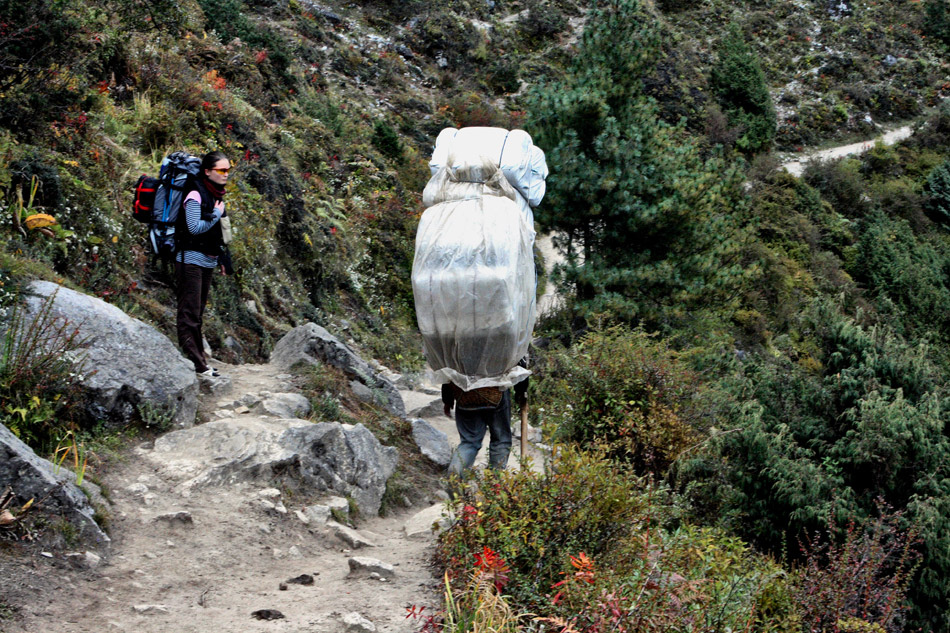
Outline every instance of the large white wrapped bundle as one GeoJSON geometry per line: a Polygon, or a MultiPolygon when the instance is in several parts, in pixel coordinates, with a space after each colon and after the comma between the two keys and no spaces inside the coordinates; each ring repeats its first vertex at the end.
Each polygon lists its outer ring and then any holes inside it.
{"type": "Polygon", "coordinates": [[[468,127],[463,129],[446,128],[439,134],[429,165],[433,176],[442,167],[453,169],[465,168],[481,164],[490,164],[499,166],[510,184],[516,189],[532,208],[539,205],[545,193],[545,179],[548,173],[544,152],[534,145],[530,135],[524,130],[506,130],[502,128],[480,127],[468,127]]]}
{"type": "Polygon", "coordinates": [[[516,364],[526,354],[534,324],[536,280],[533,253],[534,231],[518,208],[518,195],[495,164],[487,162],[463,169],[441,169],[429,182],[423,196],[427,208],[418,226],[412,281],[418,323],[424,342],[426,358],[441,380],[452,382],[465,390],[491,386],[510,387],[530,373],[516,364]]]}

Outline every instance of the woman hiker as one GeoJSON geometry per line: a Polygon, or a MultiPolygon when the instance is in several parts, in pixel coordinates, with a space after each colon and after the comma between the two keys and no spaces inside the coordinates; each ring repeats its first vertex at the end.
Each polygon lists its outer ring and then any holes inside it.
{"type": "Polygon", "coordinates": [[[214,151],[203,156],[199,173],[194,180],[194,188],[185,195],[183,215],[184,223],[180,222],[175,232],[179,244],[175,259],[177,287],[177,331],[179,344],[185,356],[192,361],[199,376],[212,377],[220,375],[216,369],[208,366],[203,347],[202,331],[203,315],[210,289],[212,276],[219,263],[219,257],[223,251],[224,241],[222,229],[222,217],[229,224],[223,199],[231,165],[229,160],[222,152],[214,151]]]}

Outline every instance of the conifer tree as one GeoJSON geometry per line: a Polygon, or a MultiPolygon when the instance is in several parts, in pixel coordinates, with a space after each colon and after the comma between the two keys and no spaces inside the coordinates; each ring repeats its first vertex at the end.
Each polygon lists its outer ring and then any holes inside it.
{"type": "Polygon", "coordinates": [[[926,34],[941,41],[946,45],[950,45],[950,12],[947,0],[927,0],[924,6],[925,12],[924,24],[923,24],[926,34]]]}
{"type": "Polygon", "coordinates": [[[545,150],[551,169],[547,197],[535,215],[542,229],[558,232],[557,244],[568,254],[562,280],[575,289],[580,310],[609,312],[624,319],[656,325],[677,318],[696,306],[725,295],[741,273],[735,262],[738,246],[731,213],[739,203],[741,174],[718,158],[705,160],[682,126],[670,126],[659,119],[655,103],[642,92],[640,77],[654,70],[661,39],[657,22],[639,0],[601,0],[591,12],[574,62],[562,78],[542,84],[531,96],[528,126],[537,144],[545,150]]]}
{"type": "Polygon", "coordinates": [[[950,225],[950,159],[933,169],[928,176],[923,190],[927,195],[928,210],[934,221],[944,225],[950,225]]]}
{"type": "Polygon", "coordinates": [[[737,26],[732,25],[719,46],[717,62],[712,71],[711,86],[730,124],[740,128],[741,134],[735,144],[744,151],[755,152],[765,149],[770,145],[776,134],[776,115],[763,73],[754,54],[737,26]]]}

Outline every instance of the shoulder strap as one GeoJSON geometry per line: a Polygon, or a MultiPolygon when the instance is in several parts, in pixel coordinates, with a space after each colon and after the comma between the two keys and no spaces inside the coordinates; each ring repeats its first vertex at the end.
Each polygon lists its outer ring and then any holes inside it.
{"type": "Polygon", "coordinates": [[[192,176],[189,180],[189,184],[186,190],[186,195],[192,191],[197,191],[201,198],[201,203],[203,208],[213,209],[215,200],[213,196],[199,179],[192,176]]]}

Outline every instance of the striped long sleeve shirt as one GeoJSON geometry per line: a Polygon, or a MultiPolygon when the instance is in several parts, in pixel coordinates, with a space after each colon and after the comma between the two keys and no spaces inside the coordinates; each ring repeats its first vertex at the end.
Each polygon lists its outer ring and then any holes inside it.
{"type": "MultiPolygon", "coordinates": [[[[201,234],[211,229],[219,220],[224,213],[215,209],[213,221],[203,220],[201,216],[201,201],[200,194],[196,190],[189,193],[186,197],[184,203],[185,219],[189,232],[193,235],[201,234]]],[[[211,256],[192,250],[184,250],[179,252],[177,260],[186,264],[190,264],[212,269],[218,265],[218,256],[211,256]]]]}

